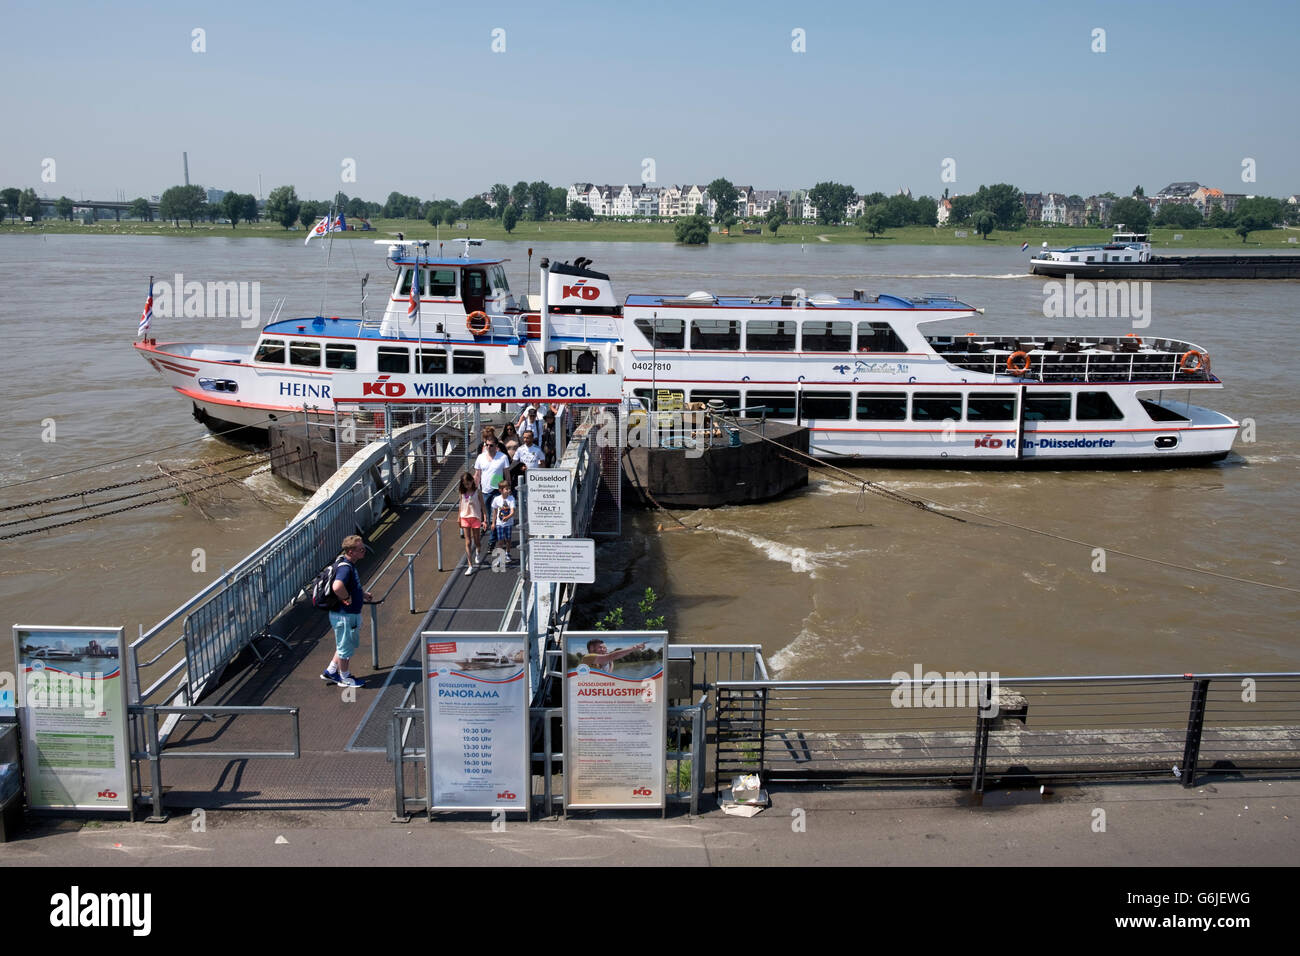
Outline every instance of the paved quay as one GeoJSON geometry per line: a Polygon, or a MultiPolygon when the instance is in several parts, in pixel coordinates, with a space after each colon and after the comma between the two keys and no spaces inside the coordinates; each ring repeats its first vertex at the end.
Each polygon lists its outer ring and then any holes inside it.
{"type": "Polygon", "coordinates": [[[773,793],[773,806],[750,820],[712,810],[693,818],[683,815],[582,814],[528,823],[512,818],[496,831],[488,818],[414,818],[407,824],[392,824],[386,811],[207,811],[202,832],[195,832],[197,817],[181,814],[163,824],[60,821],[34,824],[0,848],[0,867],[343,866],[863,866],[1096,866],[1249,867],[1294,866],[1300,858],[1300,780],[1279,778],[1210,781],[1187,791],[1173,782],[1055,787],[1045,800],[1038,792],[989,792],[982,807],[972,807],[967,794],[956,790],[780,790],[773,793]]]}

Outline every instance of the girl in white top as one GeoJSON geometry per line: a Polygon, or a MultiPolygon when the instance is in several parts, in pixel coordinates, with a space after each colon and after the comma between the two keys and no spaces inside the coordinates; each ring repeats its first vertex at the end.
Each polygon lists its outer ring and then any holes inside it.
{"type": "Polygon", "coordinates": [[[486,511],[482,496],[478,489],[474,473],[466,472],[459,480],[460,501],[459,506],[459,523],[464,532],[467,561],[466,575],[473,574],[483,528],[486,511]]]}

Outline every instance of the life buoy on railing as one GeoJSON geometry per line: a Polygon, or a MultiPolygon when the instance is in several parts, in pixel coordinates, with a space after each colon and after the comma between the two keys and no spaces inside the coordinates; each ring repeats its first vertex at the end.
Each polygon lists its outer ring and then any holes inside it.
{"type": "Polygon", "coordinates": [[[482,311],[475,311],[468,314],[466,324],[470,333],[475,336],[481,336],[486,334],[490,327],[490,320],[486,313],[482,311]]]}
{"type": "Polygon", "coordinates": [[[1179,363],[1179,371],[1184,373],[1209,372],[1210,363],[1208,354],[1195,349],[1191,349],[1183,354],[1179,363]]]}
{"type": "Polygon", "coordinates": [[[1134,333],[1128,333],[1123,337],[1133,339],[1135,344],[1140,348],[1143,344],[1143,340],[1134,333]]]}
{"type": "Polygon", "coordinates": [[[1031,361],[1027,352],[1023,351],[1016,351],[1007,357],[1006,368],[1010,374],[1018,376],[1023,375],[1028,372],[1031,366],[1031,361]],[[1023,360],[1023,362],[1017,362],[1018,358],[1023,360]]]}

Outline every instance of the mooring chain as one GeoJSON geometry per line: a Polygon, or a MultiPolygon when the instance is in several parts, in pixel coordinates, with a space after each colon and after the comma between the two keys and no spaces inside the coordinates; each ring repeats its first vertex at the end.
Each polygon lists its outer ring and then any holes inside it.
{"type": "MultiPolygon", "coordinates": [[[[83,490],[7,506],[0,506],[0,512],[6,512],[64,500],[95,495],[103,492],[160,480],[162,476],[156,475],[151,475],[145,477],[123,482],[111,484],[92,489],[83,490]]],[[[260,451],[251,453],[247,452],[210,462],[202,463],[208,465],[220,465],[239,459],[243,459],[261,455],[260,451]]]]}

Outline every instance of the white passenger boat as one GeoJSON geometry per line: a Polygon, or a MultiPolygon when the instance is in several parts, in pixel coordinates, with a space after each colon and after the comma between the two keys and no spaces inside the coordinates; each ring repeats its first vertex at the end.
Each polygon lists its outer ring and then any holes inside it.
{"type": "Polygon", "coordinates": [[[814,454],[827,458],[856,457],[941,463],[1090,464],[1218,460],[1229,454],[1239,424],[1226,415],[1189,403],[1193,392],[1221,388],[1205,348],[1165,337],[929,334],[932,322],[975,317],[981,311],[942,293],[910,298],[886,294],[717,296],[709,294],[631,295],[618,304],[608,276],[590,268],[590,260],[541,264],[541,294],[514,297],[499,258],[426,258],[419,243],[389,243],[396,280],[382,315],[280,319],[266,324],[253,346],[142,342],[135,346],[175,390],[193,403],[196,416],[218,431],[233,426],[264,430],[276,417],[303,411],[333,421],[331,375],[343,371],[392,376],[534,374],[614,371],[623,377],[624,393],[653,405],[664,392],[685,402],[715,402],[732,409],[766,407],[768,417],[808,425],[814,454]]]}

